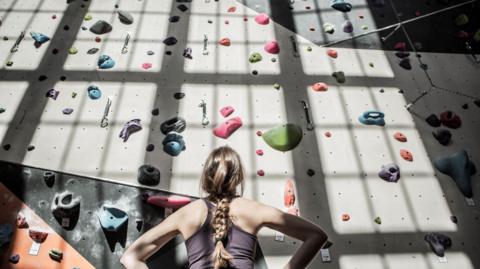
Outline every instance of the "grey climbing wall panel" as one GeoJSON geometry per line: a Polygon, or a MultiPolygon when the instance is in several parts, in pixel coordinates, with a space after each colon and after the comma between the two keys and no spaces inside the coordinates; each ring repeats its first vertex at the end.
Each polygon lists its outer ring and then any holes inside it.
{"type": "MultiPolygon", "coordinates": [[[[421,60],[428,65],[428,75],[440,89],[432,90],[407,111],[404,107],[432,85],[411,52],[412,71],[401,69],[392,49],[397,41],[407,42],[407,36],[399,29],[384,44],[379,41],[388,31],[359,38],[339,45],[337,59],[328,58],[324,44],[352,36],[341,31],[341,24],[348,18],[354,25],[353,35],[363,33],[362,24],[373,30],[398,22],[389,0],[383,8],[374,8],[370,1],[352,1],[353,12],[344,14],[329,8],[328,1],[256,1],[195,1],[184,3],[190,10],[180,12],[176,1],[75,1],[68,5],[47,1],[0,1],[0,36],[9,36],[7,41],[0,41],[2,63],[13,61],[12,67],[1,65],[0,105],[7,109],[0,116],[1,145],[12,144],[8,151],[0,149],[2,160],[135,185],[138,166],[147,162],[161,169],[162,178],[157,188],[190,195],[199,195],[198,180],[204,159],[213,148],[226,143],[240,152],[247,171],[246,196],[283,209],[283,188],[287,178],[295,179],[301,215],[325,228],[334,244],[331,250],[333,262],[325,265],[318,256],[310,268],[475,268],[480,266],[478,256],[480,237],[477,229],[479,217],[476,207],[469,207],[448,177],[436,173],[430,161],[435,157],[466,147],[478,165],[478,108],[471,100],[478,97],[478,66],[469,55],[440,53],[448,51],[442,44],[451,44],[452,35],[440,34],[433,39],[450,37],[449,42],[440,42],[436,48],[418,32],[436,23],[441,14],[407,25],[405,29],[414,33],[414,41],[429,44],[421,54],[421,60]],[[270,148],[254,132],[263,131],[287,122],[296,123],[303,127],[304,137],[299,146],[291,152],[281,153],[270,148]],[[455,142],[445,149],[431,137],[432,128],[422,120],[431,113],[439,113],[448,109],[459,113],[465,123],[459,130],[452,130],[455,142]],[[176,115],[184,117],[188,123],[185,132],[186,150],[174,159],[162,151],[160,123],[176,115]],[[211,135],[212,128],[224,121],[218,110],[225,105],[234,106],[244,125],[226,141],[211,135]],[[430,231],[449,233],[454,241],[453,249],[447,253],[448,263],[440,263],[423,242],[423,234],[430,231]],[[385,183],[376,176],[381,165],[392,162],[399,164],[403,175],[398,183],[385,183]],[[386,113],[386,127],[361,125],[356,118],[368,109],[377,109],[386,113]],[[81,26],[91,26],[98,18],[110,22],[115,29],[96,43],[93,33],[81,30],[81,26]],[[133,118],[140,118],[144,130],[133,134],[125,144],[118,136],[124,123],[133,118]],[[117,63],[113,69],[98,71],[95,60],[103,53],[110,55],[117,63]],[[32,29],[54,38],[36,50],[28,34],[32,29]],[[126,26],[117,19],[115,4],[134,15],[134,23],[126,26]],[[308,132],[301,100],[307,101],[316,129],[308,132]],[[113,100],[107,129],[99,127],[108,96],[113,100]],[[262,49],[266,41],[277,40],[280,46],[280,55],[269,55],[262,49]],[[85,89],[94,83],[104,92],[100,100],[90,100],[85,89]],[[268,13],[273,21],[264,27],[253,21],[259,11],[268,13]],[[23,29],[28,33],[15,54],[7,53],[23,29]],[[328,92],[312,92],[311,84],[322,81],[329,85],[328,92]],[[202,99],[206,102],[209,125],[202,127],[202,112],[199,106],[202,99]],[[407,162],[400,157],[399,150],[404,148],[413,152],[414,162],[407,162]],[[339,85],[331,75],[335,71],[345,71],[346,82],[339,85]],[[332,35],[325,34],[321,28],[326,21],[334,24],[337,31],[332,35]],[[264,56],[260,63],[248,63],[248,57],[255,50],[264,56]],[[50,87],[61,92],[56,101],[44,97],[50,87]],[[173,35],[180,41],[174,46],[165,46],[161,40],[173,35]],[[397,130],[409,137],[406,143],[397,142],[392,136],[397,130]],[[128,53],[120,54],[127,33],[131,34],[128,53]],[[231,47],[216,44],[223,37],[231,38],[231,47]],[[185,47],[192,48],[192,59],[182,58],[185,47]],[[294,56],[291,40],[292,36],[298,47],[298,57],[294,56]],[[66,107],[74,108],[72,115],[62,115],[61,110],[66,107]],[[167,23],[171,15],[181,16],[177,23],[167,23]],[[187,95],[179,101],[172,97],[177,91],[187,95]],[[90,56],[85,52],[94,46],[101,50],[90,56]],[[460,217],[457,226],[450,221],[451,214],[460,217]],[[147,144],[155,144],[155,151],[145,152],[147,144]],[[341,216],[347,212],[352,218],[347,222],[341,220],[341,216]],[[73,46],[80,52],[70,55],[66,51],[73,46]],[[202,53],[206,34],[208,55],[202,53]],[[161,111],[157,117],[149,113],[156,107],[161,111]],[[256,156],[255,149],[264,149],[264,156],[256,156]],[[378,216],[382,218],[381,226],[372,221],[378,216]],[[82,20],[87,13],[93,16],[91,21],[82,20]],[[143,69],[143,63],[152,63],[151,69],[143,69]],[[312,168],[316,173],[311,177],[305,173],[312,168]],[[34,151],[26,151],[27,145],[35,145],[34,151]],[[256,175],[259,169],[266,171],[264,176],[256,175]],[[233,6],[237,7],[234,13],[226,11],[233,6]],[[273,87],[274,82],[280,84],[279,91],[273,87]],[[466,102],[470,109],[461,109],[466,102]]],[[[275,232],[265,229],[260,232],[260,243],[268,268],[281,268],[300,243],[288,238],[283,242],[275,241],[275,232]]],[[[434,2],[420,6],[393,0],[401,18],[408,19],[418,10],[423,14],[451,6],[434,2]]],[[[474,178],[474,194],[479,192],[478,176],[474,178]]],[[[452,52],[460,52],[458,43],[454,43],[452,52]]]]}

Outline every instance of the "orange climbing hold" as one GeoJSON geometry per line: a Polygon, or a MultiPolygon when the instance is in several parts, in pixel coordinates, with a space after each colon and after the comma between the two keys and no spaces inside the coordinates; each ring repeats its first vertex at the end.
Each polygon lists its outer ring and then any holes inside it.
{"type": "Polygon", "coordinates": [[[231,44],[231,42],[229,38],[222,38],[218,43],[221,45],[226,46],[230,46],[231,44]]]}
{"type": "Polygon", "coordinates": [[[396,139],[398,141],[403,142],[407,142],[407,138],[404,134],[400,132],[396,132],[393,136],[395,140],[396,139]]]}
{"type": "Polygon", "coordinates": [[[328,85],[322,82],[317,82],[312,85],[312,88],[313,90],[318,92],[319,91],[327,91],[328,89],[328,85]]]}
{"type": "Polygon", "coordinates": [[[348,214],[342,214],[342,219],[343,221],[347,221],[350,220],[350,215],[348,214]]]}
{"type": "Polygon", "coordinates": [[[408,161],[413,161],[413,156],[411,152],[405,149],[401,149],[400,152],[401,157],[405,160],[408,161]]]}
{"type": "Polygon", "coordinates": [[[338,56],[338,52],[336,50],[332,49],[328,49],[327,51],[327,55],[331,57],[332,58],[337,58],[338,56]]]}

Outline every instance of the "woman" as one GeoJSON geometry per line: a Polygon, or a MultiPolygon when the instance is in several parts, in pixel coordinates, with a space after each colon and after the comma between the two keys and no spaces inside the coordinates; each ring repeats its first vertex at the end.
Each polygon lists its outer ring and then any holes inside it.
{"type": "Polygon", "coordinates": [[[237,195],[238,188],[243,194],[244,182],[244,172],[239,155],[229,147],[225,146],[213,150],[207,158],[201,177],[201,189],[209,195],[205,198],[197,200],[178,210],[156,226],[148,231],[135,241],[125,252],[121,259],[121,263],[128,269],[136,269],[147,268],[145,261],[176,235],[181,234],[185,240],[188,256],[189,268],[194,269],[227,268],[250,269],[254,267],[254,254],[257,241],[256,233],[263,227],[268,227],[303,241],[303,243],[283,269],[290,269],[305,268],[314,257],[323,244],[327,241],[327,237],[320,227],[294,215],[287,214],[277,209],[249,199],[243,198],[237,195]]]}

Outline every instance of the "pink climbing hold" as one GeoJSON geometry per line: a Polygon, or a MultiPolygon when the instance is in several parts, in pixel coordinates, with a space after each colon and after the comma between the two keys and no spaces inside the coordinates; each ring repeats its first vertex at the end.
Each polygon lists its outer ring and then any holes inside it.
{"type": "Polygon", "coordinates": [[[228,8],[227,12],[232,13],[234,13],[236,11],[236,7],[234,6],[228,8]]]}
{"type": "Polygon", "coordinates": [[[332,136],[331,132],[328,131],[324,133],[325,136],[329,138],[330,137],[332,136]]]}
{"type": "Polygon", "coordinates": [[[240,117],[234,117],[221,124],[215,128],[213,130],[213,134],[218,137],[226,139],[238,129],[242,126],[242,121],[240,117]]]}
{"type": "Polygon", "coordinates": [[[405,51],[407,47],[406,48],[406,43],[404,42],[398,42],[394,45],[394,49],[400,51],[405,51]]]}
{"type": "Polygon", "coordinates": [[[220,109],[220,113],[221,113],[223,117],[227,117],[232,114],[235,110],[232,106],[226,106],[220,109]]]}
{"type": "Polygon", "coordinates": [[[221,45],[226,46],[230,46],[231,44],[231,42],[229,38],[222,38],[218,43],[221,45]]]}
{"type": "Polygon", "coordinates": [[[262,131],[257,131],[256,134],[258,136],[262,136],[263,135],[262,131]]]}
{"type": "Polygon", "coordinates": [[[281,51],[280,50],[278,43],[275,41],[269,41],[264,47],[265,51],[271,54],[277,54],[281,51]]]}
{"type": "Polygon", "coordinates": [[[327,55],[331,57],[332,58],[337,58],[338,56],[338,52],[336,50],[332,49],[328,49],[327,51],[327,55]]]}
{"type": "Polygon", "coordinates": [[[259,149],[257,149],[256,152],[257,155],[262,156],[263,156],[264,153],[263,150],[259,149]]]}
{"type": "Polygon", "coordinates": [[[269,24],[269,20],[270,20],[268,15],[264,13],[262,13],[260,14],[255,17],[255,21],[259,24],[261,25],[265,25],[269,24]]]}
{"type": "Polygon", "coordinates": [[[147,203],[157,206],[165,208],[168,208],[177,209],[186,205],[191,202],[191,199],[187,197],[178,196],[174,195],[169,196],[161,195],[152,195],[154,196],[149,196],[147,199],[147,203]]]}
{"type": "Polygon", "coordinates": [[[143,63],[142,66],[143,69],[150,69],[152,66],[152,64],[150,63],[143,63]]]}
{"type": "Polygon", "coordinates": [[[265,174],[264,170],[261,169],[257,171],[257,175],[260,176],[264,176],[265,174]]]}
{"type": "Polygon", "coordinates": [[[311,86],[313,90],[318,92],[319,91],[327,91],[328,89],[328,85],[322,82],[319,82],[315,83],[311,86]]]}

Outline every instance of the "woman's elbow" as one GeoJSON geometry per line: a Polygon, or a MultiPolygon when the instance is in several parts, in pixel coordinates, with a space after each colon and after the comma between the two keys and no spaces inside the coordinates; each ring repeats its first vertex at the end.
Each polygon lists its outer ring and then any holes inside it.
{"type": "Polygon", "coordinates": [[[321,247],[323,247],[327,241],[328,240],[328,236],[325,232],[321,231],[320,231],[316,233],[315,234],[313,237],[316,243],[321,247]]]}
{"type": "Polygon", "coordinates": [[[120,259],[120,263],[126,268],[133,268],[132,265],[134,264],[135,258],[133,254],[127,250],[124,253],[120,259]]]}

